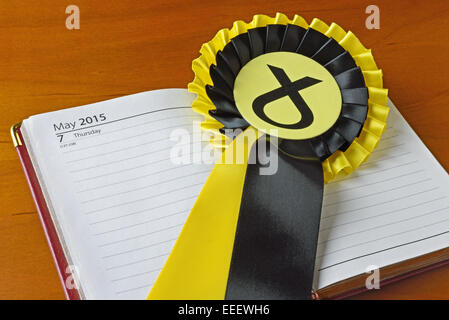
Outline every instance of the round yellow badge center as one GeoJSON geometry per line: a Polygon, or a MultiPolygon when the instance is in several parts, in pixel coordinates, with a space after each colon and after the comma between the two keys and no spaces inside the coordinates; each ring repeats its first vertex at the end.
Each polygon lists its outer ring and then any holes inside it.
{"type": "Polygon", "coordinates": [[[264,132],[286,139],[301,140],[312,138],[322,134],[332,127],[337,120],[341,111],[342,99],[339,87],[332,75],[321,65],[312,59],[297,53],[285,52],[274,52],[261,55],[247,63],[237,75],[234,86],[234,96],[237,108],[243,117],[254,127],[264,132]]]}

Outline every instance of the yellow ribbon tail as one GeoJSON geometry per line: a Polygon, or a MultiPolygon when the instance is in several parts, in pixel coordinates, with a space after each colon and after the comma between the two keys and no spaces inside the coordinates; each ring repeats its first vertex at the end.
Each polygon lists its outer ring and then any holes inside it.
{"type": "Polygon", "coordinates": [[[248,160],[249,152],[244,152],[240,162],[235,163],[235,154],[244,150],[248,150],[262,134],[250,126],[245,132],[239,135],[223,153],[221,162],[215,165],[194,206],[166,263],[152,289],[147,299],[158,300],[171,299],[175,300],[214,299],[224,299],[225,295],[235,235],[248,160]],[[229,165],[224,159],[234,159],[229,165]]]}

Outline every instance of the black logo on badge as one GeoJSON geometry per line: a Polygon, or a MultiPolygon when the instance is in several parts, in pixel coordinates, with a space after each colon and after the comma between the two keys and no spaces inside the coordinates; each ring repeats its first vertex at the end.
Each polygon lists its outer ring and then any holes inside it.
{"type": "Polygon", "coordinates": [[[278,81],[282,85],[280,87],[261,95],[254,100],[252,106],[255,113],[258,117],[266,122],[275,126],[287,129],[302,129],[308,127],[313,123],[314,117],[311,110],[300,94],[299,91],[321,82],[320,80],[309,77],[304,77],[293,82],[289,78],[283,69],[269,65],[267,65],[278,81]],[[282,124],[271,119],[265,114],[264,109],[267,104],[284,97],[288,96],[301,114],[301,120],[293,124],[282,124]]]}

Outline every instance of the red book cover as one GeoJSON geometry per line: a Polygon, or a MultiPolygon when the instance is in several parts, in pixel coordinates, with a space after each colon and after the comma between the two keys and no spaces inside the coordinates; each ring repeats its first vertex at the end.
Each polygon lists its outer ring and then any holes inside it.
{"type": "Polygon", "coordinates": [[[73,282],[68,262],[65,254],[54,223],[45,200],[44,196],[34,169],[20,130],[20,125],[14,125],[12,128],[12,135],[16,149],[33,197],[46,237],[48,243],[65,293],[67,299],[72,300],[80,300],[80,295],[77,289],[73,288],[73,282]]]}

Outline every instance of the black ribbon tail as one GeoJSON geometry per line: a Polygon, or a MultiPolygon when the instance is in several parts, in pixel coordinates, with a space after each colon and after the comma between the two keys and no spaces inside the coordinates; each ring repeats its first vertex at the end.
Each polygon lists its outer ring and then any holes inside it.
{"type": "MultiPolygon", "coordinates": [[[[236,299],[286,299],[295,300],[311,298],[317,244],[322,204],[324,179],[320,160],[298,160],[278,151],[278,169],[274,175],[261,175],[259,169],[263,167],[258,158],[255,164],[248,164],[244,186],[225,298],[229,300],[236,299]]],[[[270,145],[271,150],[276,147],[270,145]]]]}

